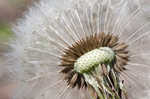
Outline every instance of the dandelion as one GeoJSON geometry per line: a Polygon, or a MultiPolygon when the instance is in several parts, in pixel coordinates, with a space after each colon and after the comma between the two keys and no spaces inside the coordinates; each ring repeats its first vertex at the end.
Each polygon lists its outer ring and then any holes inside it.
{"type": "Polygon", "coordinates": [[[88,0],[67,1],[65,0],[53,2],[47,0],[39,2],[41,3],[29,9],[29,12],[25,13],[25,17],[19,21],[17,25],[12,28],[16,34],[16,40],[11,44],[15,51],[8,56],[12,57],[10,69],[17,79],[18,85],[18,90],[15,95],[14,99],[143,99],[148,97],[150,87],[149,66],[150,65],[149,58],[149,28],[150,24],[146,16],[143,11],[142,7],[138,1],[134,3],[127,0],[122,0],[118,2],[107,0],[96,0],[92,1],[88,0]]]}

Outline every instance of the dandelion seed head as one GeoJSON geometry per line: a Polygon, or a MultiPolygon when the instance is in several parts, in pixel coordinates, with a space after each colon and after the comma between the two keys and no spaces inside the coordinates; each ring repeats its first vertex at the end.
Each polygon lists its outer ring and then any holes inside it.
{"type": "MultiPolygon", "coordinates": [[[[82,39],[81,40],[76,42],[72,45],[65,49],[64,53],[61,58],[61,62],[60,66],[64,67],[61,71],[64,75],[65,76],[65,80],[67,80],[68,85],[72,87],[73,88],[77,86],[79,87],[77,88],[87,88],[87,86],[89,86],[85,79],[84,74],[95,70],[95,68],[100,67],[102,67],[98,65],[106,66],[111,63],[113,67],[118,73],[126,69],[124,65],[126,65],[128,61],[129,55],[128,56],[128,51],[126,50],[127,46],[126,44],[119,42],[119,41],[118,37],[108,33],[109,34],[101,33],[97,33],[82,39]],[[106,65],[103,65],[104,64],[106,65]]],[[[102,74],[103,73],[103,69],[100,73],[102,74]]]]}
{"type": "MultiPolygon", "coordinates": [[[[93,82],[88,81],[90,76],[85,74],[84,75],[74,71],[74,63],[83,56],[87,53],[95,49],[106,47],[110,47],[115,54],[114,69],[119,74],[118,78],[126,88],[128,95],[129,99],[139,99],[147,95],[147,91],[150,88],[149,83],[150,80],[147,75],[149,75],[149,65],[150,65],[148,56],[149,50],[149,25],[150,25],[141,9],[141,7],[138,2],[129,4],[128,0],[115,1],[107,0],[96,0],[92,1],[88,0],[79,0],[75,1],[63,0],[60,3],[60,0],[53,2],[48,0],[44,0],[37,4],[26,12],[24,18],[18,21],[17,25],[12,27],[15,33],[16,40],[12,42],[12,47],[14,48],[14,52],[9,54],[8,57],[12,59],[11,64],[8,70],[13,71],[14,78],[17,78],[19,84],[14,99],[50,99],[48,98],[58,99],[62,98],[67,99],[91,99],[91,95],[87,89],[91,89],[90,92],[95,92],[95,89],[90,85],[94,83],[96,87],[99,82],[96,77],[94,79],[89,79],[93,82]],[[133,4],[136,6],[129,6],[133,4]]],[[[98,67],[105,67],[105,65],[100,63],[98,67]]],[[[97,97],[98,95],[96,91],[93,97],[97,97]]],[[[104,68],[106,72],[102,75],[107,75],[107,70],[104,68]]],[[[103,73],[102,71],[99,72],[103,73]]]]}

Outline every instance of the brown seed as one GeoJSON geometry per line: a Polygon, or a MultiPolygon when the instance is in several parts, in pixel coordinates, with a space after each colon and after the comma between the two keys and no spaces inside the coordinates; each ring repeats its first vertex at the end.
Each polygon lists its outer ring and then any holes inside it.
{"type": "Polygon", "coordinates": [[[74,74],[70,82],[70,84],[75,84],[76,80],[77,81],[78,76],[77,72],[76,74],[74,74]]]}
{"type": "Polygon", "coordinates": [[[124,43],[121,43],[119,44],[113,48],[115,51],[120,51],[125,49],[129,46],[124,43]]]}

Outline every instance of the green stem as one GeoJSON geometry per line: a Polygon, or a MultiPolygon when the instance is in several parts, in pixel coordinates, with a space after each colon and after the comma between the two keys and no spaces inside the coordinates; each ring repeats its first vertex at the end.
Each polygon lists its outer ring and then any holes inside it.
{"type": "Polygon", "coordinates": [[[120,79],[119,81],[119,76],[113,69],[110,65],[105,66],[110,69],[107,69],[108,75],[100,75],[100,72],[102,68],[101,69],[101,65],[98,65],[96,69],[90,72],[86,73],[83,74],[86,81],[86,82],[92,86],[97,94],[99,98],[100,99],[121,99],[122,96],[121,95],[122,92],[126,97],[125,89],[123,83],[121,83],[120,79]],[[99,81],[97,80],[98,78],[99,80],[99,81]]]}

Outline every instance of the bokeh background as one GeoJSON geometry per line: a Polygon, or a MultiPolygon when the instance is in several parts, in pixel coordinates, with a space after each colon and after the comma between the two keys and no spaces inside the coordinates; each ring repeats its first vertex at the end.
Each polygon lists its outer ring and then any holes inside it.
{"type": "Polygon", "coordinates": [[[1,43],[3,41],[7,41],[8,37],[12,35],[12,32],[10,28],[9,24],[15,22],[17,18],[21,17],[22,16],[24,11],[28,9],[27,8],[34,2],[32,1],[38,1],[36,0],[0,0],[0,39],[1,43]]]}
{"type": "MultiPolygon", "coordinates": [[[[8,52],[9,49],[8,46],[4,45],[4,43],[9,43],[9,39],[13,34],[13,32],[11,30],[10,24],[15,23],[18,18],[22,17],[24,13],[33,3],[34,2],[39,0],[0,0],[0,64],[1,68],[3,66],[1,65],[4,60],[6,60],[3,56],[3,54],[8,52]]],[[[1,69],[0,72],[0,99],[12,99],[13,90],[15,87],[15,85],[10,82],[6,82],[5,79],[7,79],[8,74],[7,76],[1,69]]]]}

